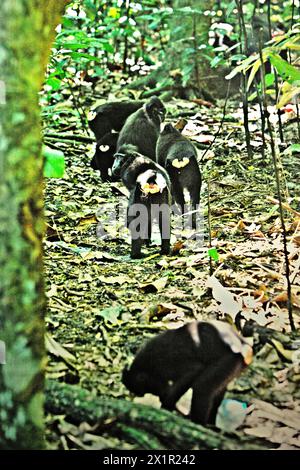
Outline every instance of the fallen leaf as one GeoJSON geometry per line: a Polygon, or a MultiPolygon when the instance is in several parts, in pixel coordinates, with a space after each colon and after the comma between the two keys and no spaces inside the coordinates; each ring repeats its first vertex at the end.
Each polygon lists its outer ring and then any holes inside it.
{"type": "Polygon", "coordinates": [[[176,241],[172,247],[171,252],[172,255],[176,255],[177,254],[184,248],[184,244],[182,240],[177,240],[179,241],[176,241]]]}
{"type": "Polygon", "coordinates": [[[168,280],[168,276],[167,278],[166,276],[154,281],[148,283],[144,283],[140,284],[139,288],[144,292],[147,293],[156,292],[160,292],[164,289],[167,284],[168,280]]]}
{"type": "Polygon", "coordinates": [[[93,224],[98,224],[98,222],[97,218],[95,214],[91,214],[91,215],[86,216],[80,219],[79,223],[77,224],[77,228],[81,228],[92,225],[93,224]]]}
{"type": "Polygon", "coordinates": [[[215,300],[220,303],[219,307],[224,314],[226,313],[230,315],[234,319],[237,314],[242,310],[242,299],[234,295],[226,288],[221,284],[215,276],[210,276],[207,280],[206,286],[212,289],[212,294],[215,300]]]}
{"type": "Polygon", "coordinates": [[[126,283],[133,282],[135,282],[135,280],[131,279],[127,276],[121,275],[117,276],[109,277],[102,276],[99,276],[98,279],[101,283],[106,284],[117,284],[122,285],[126,283]]]}
{"type": "Polygon", "coordinates": [[[59,357],[65,361],[68,364],[75,368],[76,368],[76,360],[75,356],[68,351],[56,341],[54,339],[49,333],[45,333],[45,342],[46,350],[57,357],[59,357]]]}
{"type": "Polygon", "coordinates": [[[117,307],[109,307],[98,312],[96,312],[96,316],[102,317],[104,319],[114,324],[117,323],[118,320],[122,311],[123,311],[123,307],[119,306],[115,306],[117,307]]]}

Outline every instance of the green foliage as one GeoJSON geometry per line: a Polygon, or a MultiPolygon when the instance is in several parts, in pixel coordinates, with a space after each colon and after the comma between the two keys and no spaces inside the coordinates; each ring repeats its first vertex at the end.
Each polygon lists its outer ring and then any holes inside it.
{"type": "Polygon", "coordinates": [[[109,76],[111,66],[122,68],[124,72],[137,73],[144,64],[153,65],[168,37],[167,20],[172,12],[172,9],[165,6],[166,1],[128,2],[121,2],[117,0],[78,0],[70,3],[63,18],[62,23],[55,41],[47,78],[45,83],[48,94],[48,102],[61,99],[62,84],[68,83],[68,87],[72,88],[85,78],[90,79],[109,76]]]}
{"type": "MultiPolygon", "coordinates": [[[[285,35],[275,38],[270,45],[262,49],[262,60],[264,64],[268,61],[270,62],[277,73],[278,77],[282,79],[281,94],[277,105],[279,109],[287,103],[300,92],[300,73],[298,68],[294,65],[289,63],[280,56],[280,52],[285,50],[296,51],[300,50],[300,32],[291,30],[287,32],[285,35]]],[[[245,59],[236,67],[231,72],[226,78],[229,79],[233,78],[237,73],[249,73],[247,87],[249,89],[257,73],[259,73],[261,66],[261,61],[259,53],[257,53],[245,59]]],[[[273,73],[266,75],[265,80],[266,89],[269,94],[273,93],[273,86],[275,77],[273,73]]],[[[256,93],[253,93],[250,97],[251,100],[256,97],[256,93]]],[[[259,86],[259,90],[261,90],[261,86],[259,86]]]]}
{"type": "MultiPolygon", "coordinates": [[[[299,40],[299,27],[294,27],[290,29],[292,25],[292,14],[294,25],[300,18],[300,14],[298,10],[292,6],[292,2],[287,0],[281,2],[271,3],[271,26],[272,30],[275,34],[272,42],[265,44],[263,51],[263,62],[270,61],[283,81],[289,83],[291,87],[287,87],[285,103],[300,91],[295,89],[295,81],[300,80],[296,76],[298,72],[295,67],[282,59],[279,55],[282,50],[297,51],[300,49],[299,40]],[[285,34],[281,33],[282,29],[286,30],[285,34]],[[293,91],[289,88],[292,87],[293,91]]],[[[226,48],[219,44],[212,45],[207,50],[210,61],[211,67],[225,66],[230,68],[235,67],[227,77],[228,79],[233,78],[235,74],[249,72],[248,90],[260,68],[260,62],[259,55],[255,54],[248,56],[244,56],[238,53],[239,41],[238,32],[239,28],[236,5],[236,0],[232,0],[229,4],[227,0],[221,0],[211,13],[213,23],[224,25],[229,25],[233,26],[233,31],[229,34],[227,30],[220,27],[213,29],[216,35],[219,43],[222,43],[224,38],[234,41],[237,44],[226,48]]],[[[252,31],[250,26],[254,16],[262,21],[262,27],[268,31],[267,6],[268,2],[261,4],[257,2],[243,1],[243,7],[244,19],[246,26],[249,42],[257,41],[255,47],[251,44],[252,48],[258,50],[258,40],[256,33],[252,31]]],[[[274,75],[270,76],[266,79],[267,93],[272,94],[274,90],[274,75]]],[[[252,100],[256,95],[256,93],[252,93],[252,100]]]]}

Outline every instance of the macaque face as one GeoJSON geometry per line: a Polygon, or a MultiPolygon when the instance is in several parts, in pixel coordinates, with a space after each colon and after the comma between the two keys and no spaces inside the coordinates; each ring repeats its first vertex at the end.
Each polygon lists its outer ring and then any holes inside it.
{"type": "Polygon", "coordinates": [[[151,119],[155,122],[158,120],[160,124],[164,121],[166,113],[166,109],[163,104],[160,100],[156,98],[157,99],[152,99],[148,104],[147,102],[146,109],[147,113],[151,119]]]}
{"type": "Polygon", "coordinates": [[[127,156],[124,154],[120,153],[116,153],[114,156],[114,162],[112,168],[112,176],[116,178],[120,178],[122,168],[126,160],[127,156]]]}

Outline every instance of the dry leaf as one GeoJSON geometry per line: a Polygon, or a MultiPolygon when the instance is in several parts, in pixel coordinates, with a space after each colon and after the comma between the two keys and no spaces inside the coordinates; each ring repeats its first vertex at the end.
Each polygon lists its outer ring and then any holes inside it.
{"type": "Polygon", "coordinates": [[[206,286],[212,289],[212,294],[215,300],[220,303],[219,307],[224,314],[228,314],[234,319],[237,314],[242,310],[242,301],[239,297],[234,295],[226,288],[221,284],[215,276],[210,276],[207,281],[206,286]]]}
{"type": "Polygon", "coordinates": [[[155,281],[150,282],[148,283],[144,283],[140,284],[139,288],[146,293],[157,292],[161,292],[165,287],[168,281],[168,277],[165,276],[155,281]]]}
{"type": "Polygon", "coordinates": [[[49,333],[46,333],[45,338],[45,342],[46,350],[52,354],[64,360],[65,362],[73,367],[76,367],[76,359],[74,355],[73,355],[62,346],[56,341],[54,339],[49,333]]]}

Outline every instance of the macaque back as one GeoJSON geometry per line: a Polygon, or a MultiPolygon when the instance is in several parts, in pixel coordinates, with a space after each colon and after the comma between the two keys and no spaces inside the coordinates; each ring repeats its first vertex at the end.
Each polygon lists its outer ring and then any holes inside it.
{"type": "Polygon", "coordinates": [[[93,112],[97,114],[89,122],[89,126],[95,135],[98,142],[102,138],[108,133],[114,130],[119,132],[122,128],[126,120],[130,115],[143,106],[144,102],[136,100],[137,101],[132,100],[130,101],[119,101],[106,103],[97,107],[93,112]]]}
{"type": "Polygon", "coordinates": [[[121,146],[125,144],[131,144],[137,147],[138,151],[143,155],[155,161],[156,157],[156,143],[159,135],[160,125],[165,118],[166,110],[162,102],[157,97],[153,97],[140,109],[128,117],[121,131],[117,145],[117,152],[121,146]]]}

